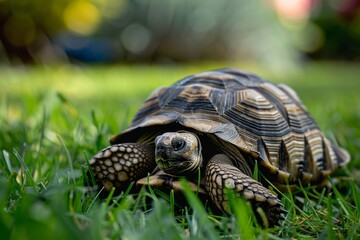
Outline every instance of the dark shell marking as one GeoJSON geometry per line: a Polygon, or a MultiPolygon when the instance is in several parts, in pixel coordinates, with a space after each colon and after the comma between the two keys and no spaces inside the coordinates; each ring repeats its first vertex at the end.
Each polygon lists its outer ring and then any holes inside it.
{"type": "MultiPolygon", "coordinates": [[[[296,183],[299,178],[303,183],[321,184],[331,172],[349,161],[349,156],[347,152],[327,140],[292,89],[284,85],[277,85],[267,81],[253,74],[233,69],[223,69],[215,71],[202,73],[182,79],[169,88],[159,88],[152,93],[138,112],[129,128],[111,139],[111,143],[132,142],[142,142],[145,133],[152,131],[155,126],[170,124],[179,124],[187,128],[194,129],[200,132],[212,134],[225,142],[224,146],[231,156],[237,153],[231,154],[230,148],[226,147],[226,143],[234,144],[243,154],[250,154],[253,158],[258,159],[260,164],[275,182],[281,184],[296,183]]],[[[158,134],[162,131],[167,131],[165,126],[161,130],[157,129],[158,134]]]]}

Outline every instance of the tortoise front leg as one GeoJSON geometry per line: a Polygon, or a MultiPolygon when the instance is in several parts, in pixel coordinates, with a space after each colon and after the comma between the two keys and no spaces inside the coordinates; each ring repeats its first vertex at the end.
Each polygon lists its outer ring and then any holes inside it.
{"type": "Polygon", "coordinates": [[[256,181],[243,173],[237,168],[233,164],[227,156],[223,154],[218,154],[211,158],[207,165],[205,172],[206,176],[206,189],[214,202],[220,209],[229,213],[230,213],[230,209],[227,197],[224,191],[224,188],[233,189],[236,195],[237,196],[242,197],[251,202],[253,208],[256,213],[258,207],[261,207],[265,213],[269,224],[271,226],[278,224],[278,221],[283,218],[282,214],[284,211],[283,206],[278,198],[268,189],[264,187],[261,183],[256,181]]]}
{"type": "Polygon", "coordinates": [[[108,147],[102,150],[98,153],[89,161],[96,183],[101,186],[104,186],[105,190],[110,191],[114,186],[118,192],[119,191],[125,190],[131,182],[147,176],[147,174],[152,172],[156,165],[154,154],[154,147],[147,144],[137,143],[125,143],[123,144],[116,144],[108,147]]]}

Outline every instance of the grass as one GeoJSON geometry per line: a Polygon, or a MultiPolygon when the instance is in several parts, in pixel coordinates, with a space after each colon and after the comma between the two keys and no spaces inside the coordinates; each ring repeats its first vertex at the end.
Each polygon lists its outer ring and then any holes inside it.
{"type": "Polygon", "coordinates": [[[49,67],[0,68],[0,190],[0,234],[2,239],[186,239],[236,239],[240,238],[273,239],[293,238],[306,239],[354,239],[360,237],[360,125],[360,66],[355,64],[335,63],[315,63],[306,65],[301,73],[284,76],[273,76],[253,66],[249,68],[276,82],[285,82],[294,88],[327,136],[349,150],[352,157],[351,163],[332,177],[330,191],[302,187],[296,193],[285,193],[280,196],[288,213],[280,226],[273,228],[261,228],[254,219],[246,203],[240,200],[232,203],[235,215],[229,217],[210,213],[192,192],[184,191],[190,206],[181,209],[173,192],[168,195],[143,189],[137,194],[124,193],[119,196],[100,201],[96,192],[91,192],[83,186],[83,167],[87,160],[100,149],[108,145],[108,137],[126,127],[150,91],[161,85],[168,85],[187,75],[206,70],[222,67],[215,63],[207,64],[172,66],[136,66],[82,67],[69,66],[49,67]]]}

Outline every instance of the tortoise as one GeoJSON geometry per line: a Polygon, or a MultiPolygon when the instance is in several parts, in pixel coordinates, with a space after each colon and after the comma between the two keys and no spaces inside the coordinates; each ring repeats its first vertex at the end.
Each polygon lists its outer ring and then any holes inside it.
{"type": "Polygon", "coordinates": [[[195,183],[200,172],[201,184],[216,206],[223,211],[231,212],[225,189],[233,189],[236,196],[246,199],[255,209],[262,208],[270,224],[277,224],[283,217],[284,210],[281,201],[274,192],[269,190],[269,183],[281,190],[287,187],[295,189],[300,182],[303,186],[311,185],[324,186],[328,176],[337,169],[350,161],[350,157],[347,151],[330,142],[323,134],[298,97],[294,90],[283,84],[274,84],[252,73],[231,68],[227,68],[197,74],[183,78],[170,87],[162,87],[153,91],[136,114],[129,127],[110,139],[111,145],[98,153],[89,161],[96,183],[109,191],[113,187],[121,191],[126,189],[132,181],[136,181],[140,184],[149,183],[155,185],[167,184],[174,188],[176,179],[182,176],[195,183]],[[262,177],[258,180],[252,179],[255,166],[256,165],[262,177]],[[148,180],[147,175],[151,173],[154,179],[148,180]]]}

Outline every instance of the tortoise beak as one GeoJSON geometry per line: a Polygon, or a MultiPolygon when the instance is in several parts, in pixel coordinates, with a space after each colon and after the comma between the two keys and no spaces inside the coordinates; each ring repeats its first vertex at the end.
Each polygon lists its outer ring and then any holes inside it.
{"type": "Polygon", "coordinates": [[[169,169],[174,168],[180,167],[186,162],[178,159],[173,159],[165,158],[165,159],[161,157],[157,157],[156,160],[157,165],[161,168],[159,169],[165,170],[165,171],[169,169]]]}
{"type": "Polygon", "coordinates": [[[186,159],[182,159],[176,158],[176,159],[169,157],[165,152],[164,154],[160,153],[161,154],[157,154],[155,159],[158,166],[158,167],[166,173],[173,176],[177,176],[182,175],[181,173],[188,168],[189,164],[189,163],[186,159]]]}

